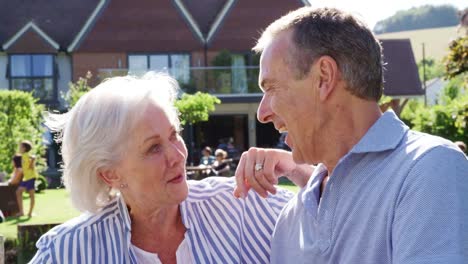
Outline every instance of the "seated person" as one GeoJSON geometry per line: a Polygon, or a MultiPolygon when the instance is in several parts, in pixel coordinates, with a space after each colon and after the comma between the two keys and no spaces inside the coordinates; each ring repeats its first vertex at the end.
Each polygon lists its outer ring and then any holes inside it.
{"type": "Polygon", "coordinates": [[[210,147],[206,146],[202,151],[202,158],[201,156],[199,167],[204,168],[206,168],[206,170],[204,170],[200,171],[200,175],[195,179],[199,179],[204,178],[210,175],[211,171],[211,166],[214,162],[215,161],[215,157],[212,154],[212,150],[210,147]]]}
{"type": "Polygon", "coordinates": [[[219,176],[231,176],[230,170],[230,166],[229,163],[233,160],[227,159],[226,160],[227,154],[227,152],[221,149],[217,149],[215,152],[215,157],[216,159],[212,165],[212,175],[219,176]]]}
{"type": "Polygon", "coordinates": [[[211,148],[207,146],[202,151],[202,156],[200,160],[200,165],[208,166],[213,164],[215,160],[215,158],[212,154],[212,150],[211,148]]]}

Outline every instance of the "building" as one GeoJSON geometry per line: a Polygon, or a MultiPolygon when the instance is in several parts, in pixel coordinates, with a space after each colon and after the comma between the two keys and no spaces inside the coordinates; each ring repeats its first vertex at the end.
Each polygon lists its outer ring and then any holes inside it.
{"type": "MultiPolygon", "coordinates": [[[[268,24],[289,11],[308,4],[307,0],[197,0],[138,0],[130,2],[123,0],[69,0],[3,1],[0,16],[3,20],[0,24],[0,88],[33,91],[40,101],[52,108],[64,109],[64,101],[61,96],[67,92],[69,81],[75,81],[90,71],[93,75],[93,85],[108,76],[139,74],[148,70],[166,71],[176,78],[186,92],[202,91],[209,92],[219,97],[222,101],[208,122],[195,125],[195,141],[192,147],[199,149],[206,145],[216,147],[221,139],[232,138],[237,149],[244,150],[251,146],[275,146],[280,136],[271,125],[260,124],[256,119],[256,110],[262,96],[257,84],[258,72],[258,57],[250,51],[261,32],[268,24]]],[[[421,95],[422,91],[409,40],[385,40],[383,44],[387,65],[385,93],[396,98],[421,95]]]]}

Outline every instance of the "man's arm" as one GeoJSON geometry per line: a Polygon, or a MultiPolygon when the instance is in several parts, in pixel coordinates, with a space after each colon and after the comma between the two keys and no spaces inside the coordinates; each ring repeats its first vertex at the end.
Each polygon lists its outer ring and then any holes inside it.
{"type": "Polygon", "coordinates": [[[267,197],[268,193],[276,194],[276,190],[275,186],[278,182],[278,178],[282,176],[286,176],[295,184],[301,188],[305,186],[315,168],[313,166],[304,164],[303,165],[299,165],[294,162],[291,153],[283,150],[275,149],[250,148],[248,151],[243,153],[240,160],[235,174],[237,186],[233,194],[237,197],[245,197],[248,191],[252,188],[263,197],[267,197]],[[261,165],[262,169],[255,169],[257,164],[261,165]]]}

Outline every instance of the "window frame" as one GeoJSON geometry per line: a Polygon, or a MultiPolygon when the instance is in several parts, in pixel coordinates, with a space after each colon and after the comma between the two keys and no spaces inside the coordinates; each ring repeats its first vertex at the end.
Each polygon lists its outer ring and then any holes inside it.
{"type": "MultiPolygon", "coordinates": [[[[9,84],[9,90],[20,90],[13,87],[13,81],[16,79],[23,79],[32,81],[37,80],[43,80],[52,79],[52,99],[37,98],[39,103],[50,105],[58,105],[58,91],[57,82],[58,76],[57,69],[56,54],[52,53],[8,53],[7,72],[7,76],[9,84]],[[50,55],[52,58],[52,75],[32,76],[34,66],[33,63],[33,56],[37,55],[50,55]],[[17,55],[24,56],[29,56],[30,62],[31,71],[31,75],[27,76],[13,76],[12,71],[12,57],[17,55]]],[[[30,92],[34,93],[34,88],[30,92]]]]}
{"type": "Polygon", "coordinates": [[[168,60],[168,69],[172,69],[172,60],[171,55],[187,55],[189,58],[189,80],[191,77],[191,72],[190,68],[192,64],[192,57],[191,53],[187,52],[148,52],[144,53],[128,53],[127,56],[127,66],[129,72],[131,70],[129,66],[130,57],[133,56],[146,56],[146,71],[150,71],[150,57],[153,56],[158,56],[163,55],[167,56],[168,60]]]}

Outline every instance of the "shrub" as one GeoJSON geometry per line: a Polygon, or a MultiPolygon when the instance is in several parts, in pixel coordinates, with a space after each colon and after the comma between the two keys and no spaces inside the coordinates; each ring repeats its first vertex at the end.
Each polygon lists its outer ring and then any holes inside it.
{"type": "Polygon", "coordinates": [[[42,142],[42,136],[44,129],[42,126],[42,113],[45,106],[37,104],[37,99],[34,98],[31,93],[15,90],[0,90],[0,135],[2,135],[2,140],[0,140],[0,171],[12,172],[12,164],[11,157],[17,152],[19,143],[23,140],[30,140],[33,144],[32,154],[36,155],[36,166],[39,172],[45,167],[45,160],[42,156],[46,150],[42,142]]]}
{"type": "Polygon", "coordinates": [[[65,96],[63,96],[68,105],[68,108],[71,109],[84,94],[92,89],[92,88],[89,84],[90,79],[91,80],[92,76],[91,72],[88,71],[85,77],[79,77],[79,80],[74,83],[72,82],[69,83],[69,88],[70,88],[68,92],[65,96]]]}
{"type": "Polygon", "coordinates": [[[430,107],[425,107],[421,101],[416,101],[410,102],[404,110],[401,116],[403,121],[410,125],[412,129],[443,137],[450,140],[468,142],[468,92],[461,87],[454,88],[453,83],[445,87],[443,96],[440,104],[430,107]]]}

